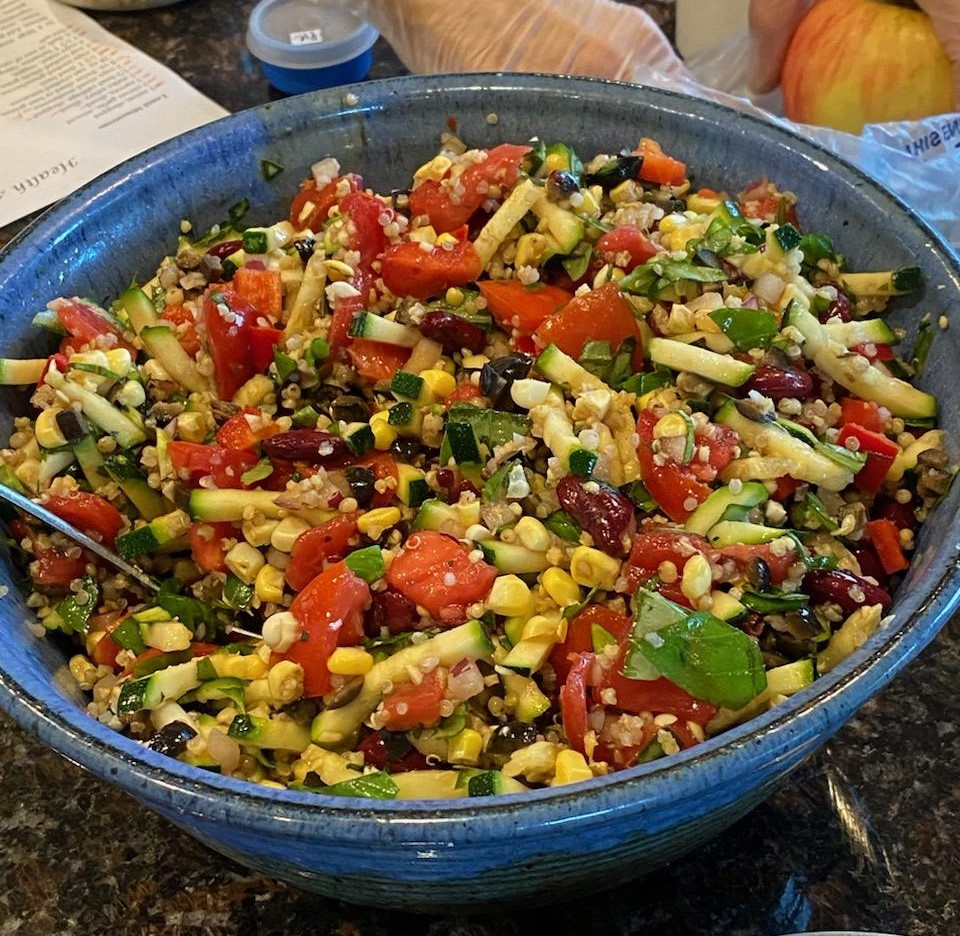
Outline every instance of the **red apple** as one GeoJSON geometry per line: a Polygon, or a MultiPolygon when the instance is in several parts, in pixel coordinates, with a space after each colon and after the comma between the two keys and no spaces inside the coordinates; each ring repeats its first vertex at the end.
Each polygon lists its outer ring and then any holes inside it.
{"type": "Polygon", "coordinates": [[[950,111],[954,108],[951,64],[927,16],[920,11],[875,0],[821,0],[813,5],[794,33],[785,58],[781,78],[786,117],[798,122],[822,125],[858,134],[865,123],[907,120],[950,111]]]}

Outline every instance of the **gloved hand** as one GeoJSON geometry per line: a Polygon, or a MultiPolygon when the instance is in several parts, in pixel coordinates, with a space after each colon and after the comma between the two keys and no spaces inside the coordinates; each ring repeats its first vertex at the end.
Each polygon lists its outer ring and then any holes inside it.
{"type": "Polygon", "coordinates": [[[441,2],[434,0],[369,0],[362,6],[354,0],[340,0],[346,7],[371,21],[391,44],[404,64],[413,72],[426,73],[482,71],[534,71],[567,73],[614,79],[640,81],[649,70],[685,77],[686,69],[655,22],[642,10],[607,0],[492,0],[441,2]]]}
{"type": "MultiPolygon", "coordinates": [[[[757,93],[765,93],[773,90],[779,83],[782,65],[791,37],[805,14],[816,0],[750,0],[750,27],[752,47],[752,66],[750,81],[752,90],[757,93]]],[[[956,106],[960,108],[960,2],[956,0],[917,0],[918,4],[931,19],[938,36],[953,65],[954,77],[954,98],[956,106]]]]}

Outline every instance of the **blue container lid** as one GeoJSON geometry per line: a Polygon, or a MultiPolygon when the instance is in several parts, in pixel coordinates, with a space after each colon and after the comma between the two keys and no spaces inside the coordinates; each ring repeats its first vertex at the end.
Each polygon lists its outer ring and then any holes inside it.
{"type": "MultiPolygon", "coordinates": [[[[320,0],[261,0],[251,13],[246,39],[250,52],[262,61],[269,80],[282,89],[286,70],[291,70],[287,77],[301,90],[341,83],[344,68],[353,64],[364,65],[369,70],[370,52],[379,35],[373,26],[339,7],[327,5],[320,0]]],[[[353,76],[353,69],[347,68],[353,81],[362,76],[353,76]]]]}

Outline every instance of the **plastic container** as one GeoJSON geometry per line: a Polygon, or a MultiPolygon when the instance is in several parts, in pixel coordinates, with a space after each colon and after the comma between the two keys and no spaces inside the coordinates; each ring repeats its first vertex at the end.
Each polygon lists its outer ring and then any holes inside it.
{"type": "Polygon", "coordinates": [[[276,88],[287,93],[294,94],[362,80],[369,72],[372,62],[372,48],[379,34],[373,26],[344,10],[308,0],[262,0],[251,13],[246,39],[249,51],[260,60],[267,79],[276,88]]]}

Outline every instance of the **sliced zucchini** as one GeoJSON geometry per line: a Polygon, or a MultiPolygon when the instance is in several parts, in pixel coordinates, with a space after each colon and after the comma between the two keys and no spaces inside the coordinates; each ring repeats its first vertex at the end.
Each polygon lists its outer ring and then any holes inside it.
{"type": "Polygon", "coordinates": [[[577,394],[584,390],[593,389],[610,389],[605,383],[560,349],[554,344],[550,344],[541,352],[534,365],[545,377],[572,393],[577,394]]]}
{"type": "Polygon", "coordinates": [[[522,676],[527,677],[536,672],[544,665],[558,641],[555,636],[545,636],[545,635],[520,639],[512,648],[502,662],[502,666],[522,676]]]}
{"type": "Polygon", "coordinates": [[[882,318],[855,320],[847,322],[839,322],[824,324],[823,329],[828,338],[843,345],[848,348],[858,344],[869,343],[893,345],[897,344],[899,340],[897,336],[882,318]]]}
{"type": "Polygon", "coordinates": [[[184,535],[189,529],[191,521],[188,515],[182,510],[177,510],[154,518],[146,524],[118,536],[116,543],[118,553],[126,559],[152,551],[184,535]]]}
{"type": "Polygon", "coordinates": [[[729,485],[718,489],[712,493],[698,506],[683,525],[688,532],[704,535],[716,524],[720,522],[731,508],[740,508],[748,510],[765,502],[770,494],[761,482],[747,482],[741,484],[735,493],[729,485]]]}
{"type": "Polygon", "coordinates": [[[764,454],[782,458],[790,464],[786,474],[796,479],[819,485],[829,490],[840,491],[852,483],[853,474],[833,460],[817,452],[805,442],[794,437],[776,422],[760,423],[747,418],[740,413],[733,401],[728,401],[721,406],[716,415],[716,421],[729,426],[735,430],[746,444],[764,454]]]}
{"type": "Polygon", "coordinates": [[[676,371],[683,371],[696,374],[714,382],[735,387],[740,386],[752,377],[755,371],[755,366],[699,347],[668,339],[656,337],[649,342],[649,358],[655,363],[676,371]]]}
{"type": "Polygon", "coordinates": [[[209,383],[199,370],[195,362],[183,348],[170,327],[165,325],[157,325],[141,328],[140,337],[148,354],[159,361],[169,376],[181,386],[193,392],[201,392],[209,389],[209,383]]]}
{"type": "Polygon", "coordinates": [[[512,573],[520,575],[538,573],[548,568],[550,564],[545,553],[536,552],[516,543],[505,543],[495,540],[484,540],[478,544],[484,554],[484,558],[503,573],[512,573]]]}
{"type": "Polygon", "coordinates": [[[291,751],[297,753],[303,752],[311,742],[310,727],[299,724],[287,717],[282,716],[266,717],[238,713],[231,722],[227,734],[242,744],[262,749],[291,751]]]}
{"type": "Polygon", "coordinates": [[[540,200],[546,201],[545,190],[528,178],[518,184],[480,232],[473,244],[480,257],[483,268],[487,267],[500,245],[510,234],[513,229],[540,200]]]}
{"type": "Polygon", "coordinates": [[[398,480],[396,494],[401,503],[411,507],[418,507],[427,500],[429,488],[423,471],[409,464],[399,464],[397,468],[398,474],[398,480]]]}
{"type": "Polygon", "coordinates": [[[33,359],[22,359],[0,358],[0,385],[32,385],[38,383],[48,363],[47,358],[33,359]]]}
{"type": "Polygon", "coordinates": [[[585,227],[583,221],[572,211],[563,208],[556,203],[544,198],[533,203],[531,209],[541,221],[541,229],[545,227],[557,247],[557,252],[568,256],[585,237],[585,227]]]}
{"type": "Polygon", "coordinates": [[[859,297],[896,296],[920,290],[923,285],[923,276],[919,267],[902,267],[890,271],[849,273],[841,273],[841,281],[845,291],[859,297]]]}
{"type": "Polygon", "coordinates": [[[132,714],[145,709],[155,709],[165,701],[179,699],[187,692],[198,687],[201,681],[197,675],[197,660],[190,660],[183,663],[172,665],[146,676],[126,682],[121,687],[117,703],[117,713],[121,715],[132,714]]]}
{"type": "Polygon", "coordinates": [[[780,539],[788,534],[786,530],[747,522],[724,520],[711,527],[706,536],[712,545],[719,547],[730,546],[743,543],[752,545],[767,543],[780,539]]]}
{"type": "Polygon", "coordinates": [[[152,520],[170,511],[172,504],[158,491],[150,487],[146,479],[140,472],[133,457],[125,453],[116,453],[103,460],[103,467],[106,472],[121,488],[126,496],[146,520],[152,520]]]}
{"type": "Polygon", "coordinates": [[[315,509],[293,510],[279,506],[275,501],[280,496],[277,492],[254,490],[240,491],[236,490],[196,489],[190,492],[188,512],[192,519],[198,520],[238,522],[244,519],[243,514],[246,507],[252,507],[255,512],[261,512],[267,519],[279,519],[286,515],[292,514],[303,518],[316,525],[337,516],[337,512],[315,509]]]}
{"type": "Polygon", "coordinates": [[[154,304],[144,290],[138,287],[131,287],[119,296],[119,302],[126,314],[131,326],[138,335],[143,328],[158,325],[159,321],[154,304]]]}
{"type": "Polygon", "coordinates": [[[394,321],[389,320],[370,312],[362,311],[354,314],[349,330],[350,337],[369,339],[403,347],[411,348],[418,343],[421,337],[420,333],[415,329],[394,321]]]}
{"type": "Polygon", "coordinates": [[[115,437],[119,445],[124,448],[130,448],[146,440],[146,434],[142,429],[102,397],[66,379],[54,367],[47,372],[46,382],[73,401],[79,403],[85,415],[103,431],[115,437]]]}
{"type": "Polygon", "coordinates": [[[364,677],[363,685],[355,698],[344,706],[323,711],[314,720],[311,731],[312,742],[324,747],[342,747],[350,744],[360,726],[381,701],[386,685],[395,686],[410,681],[410,673],[419,671],[419,665],[428,658],[435,658],[440,665],[450,667],[464,659],[491,661],[494,646],[480,620],[472,620],[420,643],[403,648],[375,665],[364,677]]]}
{"type": "Polygon", "coordinates": [[[908,419],[912,418],[927,419],[935,417],[937,412],[937,402],[935,397],[898,378],[888,375],[857,354],[838,355],[832,348],[824,327],[810,312],[794,301],[788,309],[789,324],[800,331],[805,340],[802,346],[803,353],[825,374],[858,397],[887,407],[893,415],[908,419]]]}

